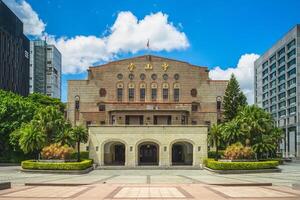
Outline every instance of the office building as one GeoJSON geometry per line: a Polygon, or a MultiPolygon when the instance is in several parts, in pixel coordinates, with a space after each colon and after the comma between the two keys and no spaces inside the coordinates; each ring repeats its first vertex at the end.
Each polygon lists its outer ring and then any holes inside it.
{"type": "Polygon", "coordinates": [[[21,20],[0,0],[0,89],[11,91],[20,95],[27,96],[29,91],[29,41],[23,33],[23,24],[21,20]]]}
{"type": "Polygon", "coordinates": [[[280,150],[285,157],[300,157],[300,130],[299,109],[300,103],[299,99],[300,93],[300,74],[298,69],[300,69],[300,25],[296,25],[260,57],[255,63],[254,67],[255,75],[254,79],[255,95],[255,103],[266,111],[270,112],[276,121],[277,126],[284,130],[284,138],[280,148],[280,150]]]}

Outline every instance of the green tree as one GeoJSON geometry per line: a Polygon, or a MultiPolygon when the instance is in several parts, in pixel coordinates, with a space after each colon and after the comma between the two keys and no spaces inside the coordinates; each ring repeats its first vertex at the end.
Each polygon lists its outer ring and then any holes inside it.
{"type": "Polygon", "coordinates": [[[19,144],[24,153],[35,153],[38,155],[40,151],[45,145],[47,136],[37,128],[37,126],[38,122],[34,120],[30,122],[32,123],[27,124],[18,131],[20,131],[20,135],[19,144]]]}
{"type": "Polygon", "coordinates": [[[64,128],[64,129],[57,134],[55,138],[55,142],[58,143],[62,144],[60,145],[66,145],[75,147],[74,146],[75,142],[76,142],[72,133],[72,128],[70,124],[71,123],[65,123],[64,128]]]}
{"type": "Polygon", "coordinates": [[[38,93],[32,93],[34,94],[30,94],[27,99],[38,104],[42,105],[44,107],[50,106],[57,107],[60,111],[60,112],[64,113],[65,107],[66,107],[65,104],[60,101],[60,99],[54,98],[38,93]]]}
{"type": "Polygon", "coordinates": [[[215,146],[216,148],[216,155],[215,160],[218,160],[218,150],[221,142],[222,134],[223,128],[222,130],[222,125],[218,124],[213,124],[210,129],[208,136],[208,141],[209,145],[213,147],[215,146]]]}
{"type": "Polygon", "coordinates": [[[72,130],[72,134],[74,139],[77,143],[77,161],[80,162],[80,143],[86,143],[88,140],[88,134],[87,129],[82,126],[74,126],[72,130]]]}
{"type": "Polygon", "coordinates": [[[222,135],[223,141],[228,145],[230,145],[239,142],[244,143],[246,138],[245,139],[245,134],[239,129],[241,129],[239,121],[235,119],[232,120],[223,124],[223,128],[222,135]]]}
{"type": "Polygon", "coordinates": [[[247,105],[247,99],[245,95],[240,91],[240,87],[238,82],[234,75],[232,74],[227,86],[225,93],[223,102],[224,114],[224,121],[227,122],[235,118],[237,114],[240,107],[243,107],[247,105]]]}

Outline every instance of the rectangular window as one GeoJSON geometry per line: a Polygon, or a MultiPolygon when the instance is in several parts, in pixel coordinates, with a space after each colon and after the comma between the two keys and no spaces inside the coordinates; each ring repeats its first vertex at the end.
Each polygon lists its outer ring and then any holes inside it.
{"type": "Polygon", "coordinates": [[[269,104],[268,100],[267,100],[263,102],[263,107],[267,106],[269,104]]]}
{"type": "Polygon", "coordinates": [[[105,111],[105,105],[104,104],[100,104],[99,107],[99,111],[105,111]]]}
{"type": "Polygon", "coordinates": [[[285,57],[282,57],[282,58],[278,60],[278,64],[280,65],[284,63],[285,61],[285,57]]]}
{"type": "Polygon", "coordinates": [[[282,94],[281,92],[278,96],[278,100],[281,100],[285,98],[286,94],[284,91],[282,94]]]}
{"type": "Polygon", "coordinates": [[[129,102],[130,101],[134,101],[134,95],[135,91],[134,93],[134,88],[129,88],[128,93],[129,102]]]}
{"type": "Polygon", "coordinates": [[[295,87],[289,90],[288,91],[288,96],[290,96],[295,95],[296,91],[296,88],[295,87]]]}
{"type": "Polygon", "coordinates": [[[296,102],[296,97],[294,97],[288,100],[288,102],[289,106],[294,105],[296,102]]]}
{"type": "Polygon", "coordinates": [[[194,112],[198,111],[198,105],[194,104],[192,106],[192,111],[194,112]]]}
{"type": "Polygon", "coordinates": [[[272,112],[276,110],[276,105],[274,105],[270,107],[270,112],[272,112]]]}
{"type": "Polygon", "coordinates": [[[263,75],[264,77],[267,73],[268,75],[268,69],[266,69],[263,71],[263,75]]]}
{"type": "Polygon", "coordinates": [[[268,88],[268,84],[264,86],[263,87],[263,92],[265,92],[268,88]]]}
{"type": "Polygon", "coordinates": [[[265,61],[262,66],[263,68],[263,69],[268,66],[268,61],[265,61]]]}
{"type": "Polygon", "coordinates": [[[285,83],[281,84],[278,88],[279,93],[280,92],[284,90],[285,90],[285,83]]]}
{"type": "Polygon", "coordinates": [[[145,92],[146,92],[145,88],[140,88],[140,101],[145,101],[145,92]]]}
{"type": "Polygon", "coordinates": [[[268,96],[268,92],[267,92],[263,94],[263,99],[266,99],[268,96]]]}
{"type": "Polygon", "coordinates": [[[156,88],[152,88],[151,93],[151,97],[152,101],[156,101],[157,99],[157,89],[156,88]]]}
{"type": "Polygon", "coordinates": [[[273,96],[270,100],[270,104],[272,104],[276,102],[276,95],[274,98],[273,96]]]}
{"type": "Polygon", "coordinates": [[[274,80],[270,82],[270,88],[274,87],[275,85],[276,87],[276,80],[274,80]]]}
{"type": "Polygon", "coordinates": [[[276,69],[276,63],[275,63],[271,65],[270,68],[270,72],[276,69]]]}
{"type": "Polygon", "coordinates": [[[276,54],[274,54],[270,59],[270,63],[271,63],[276,60],[276,54]]]}
{"type": "Polygon", "coordinates": [[[282,103],[281,101],[278,105],[279,109],[281,109],[285,107],[286,106],[286,102],[284,100],[282,103]]]}
{"type": "Polygon", "coordinates": [[[272,95],[276,94],[276,88],[275,88],[271,90],[270,91],[270,96],[274,96],[272,95]]]}
{"type": "Polygon", "coordinates": [[[287,54],[288,59],[295,55],[296,53],[296,49],[294,49],[287,54]]]}
{"type": "Polygon", "coordinates": [[[268,77],[265,77],[263,80],[263,84],[267,83],[268,81],[268,77]]]}
{"type": "Polygon", "coordinates": [[[285,70],[285,65],[281,66],[278,70],[278,74],[280,74],[284,72],[285,70]]]}
{"type": "Polygon", "coordinates": [[[290,87],[296,85],[296,78],[294,78],[288,81],[288,87],[290,87]]]}
{"type": "Polygon", "coordinates": [[[174,91],[174,101],[177,102],[179,101],[180,91],[179,93],[179,88],[175,88],[174,91]]]}
{"type": "Polygon", "coordinates": [[[283,110],[278,113],[279,117],[281,117],[286,115],[286,112],[287,111],[283,110]]]}
{"type": "Polygon", "coordinates": [[[279,50],[278,54],[278,58],[280,58],[285,52],[285,47],[283,47],[283,48],[279,50]]]}
{"type": "Polygon", "coordinates": [[[293,107],[288,109],[289,114],[295,114],[296,112],[296,107],[293,107]]]}
{"type": "Polygon", "coordinates": [[[296,42],[294,38],[287,46],[288,50],[290,50],[294,45],[295,47],[296,42]]]}
{"type": "Polygon", "coordinates": [[[287,63],[287,67],[290,68],[296,65],[296,59],[295,58],[293,59],[287,63]]]}
{"type": "Polygon", "coordinates": [[[167,88],[163,88],[163,100],[168,100],[169,96],[169,89],[167,88]]]}
{"type": "Polygon", "coordinates": [[[279,83],[285,80],[285,74],[284,74],[280,76],[279,75],[278,81],[279,83]]]}
{"type": "Polygon", "coordinates": [[[276,71],[270,74],[270,80],[271,80],[276,77],[276,71]]]}
{"type": "Polygon", "coordinates": [[[117,91],[117,99],[120,103],[123,99],[123,88],[118,88],[117,91]]]}
{"type": "Polygon", "coordinates": [[[288,78],[289,78],[294,75],[296,74],[296,68],[294,68],[289,71],[288,72],[288,78]]]}

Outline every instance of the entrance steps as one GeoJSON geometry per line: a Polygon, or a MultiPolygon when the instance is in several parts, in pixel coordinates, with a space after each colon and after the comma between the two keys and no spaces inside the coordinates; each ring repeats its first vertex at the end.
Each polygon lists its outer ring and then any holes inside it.
{"type": "Polygon", "coordinates": [[[98,166],[94,169],[97,170],[200,170],[204,169],[199,166],[198,167],[196,166],[137,166],[133,167],[121,166],[98,166]]]}

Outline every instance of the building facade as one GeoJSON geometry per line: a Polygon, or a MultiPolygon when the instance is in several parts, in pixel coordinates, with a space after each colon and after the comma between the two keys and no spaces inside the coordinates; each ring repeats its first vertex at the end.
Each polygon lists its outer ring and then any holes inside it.
{"type": "Polygon", "coordinates": [[[82,144],[82,148],[88,148],[91,156],[98,165],[111,165],[118,164],[133,167],[140,165],[157,165],[161,166],[186,165],[199,166],[207,155],[207,130],[210,125],[221,120],[222,116],[221,102],[227,85],[227,81],[218,81],[210,80],[208,76],[208,68],[196,66],[185,62],[149,55],[111,62],[103,65],[89,68],[87,80],[68,80],[68,100],[67,107],[68,119],[74,124],[86,125],[89,129],[89,143],[86,147],[82,144]]]}
{"type": "Polygon", "coordinates": [[[54,45],[48,45],[44,40],[39,40],[37,41],[31,41],[30,44],[30,93],[36,92],[41,93],[54,98],[61,98],[61,73],[62,67],[61,58],[61,54],[54,45]]]}
{"type": "Polygon", "coordinates": [[[275,120],[278,126],[284,130],[284,138],[280,148],[285,157],[300,157],[300,130],[299,109],[300,103],[299,99],[300,91],[300,73],[298,69],[300,69],[300,25],[297,25],[292,29],[267,51],[255,62],[254,67],[255,75],[254,79],[255,95],[255,103],[266,111],[270,112],[275,120]]]}
{"type": "Polygon", "coordinates": [[[24,96],[28,96],[29,86],[29,41],[23,33],[23,24],[19,18],[0,0],[0,89],[11,91],[24,96]]]}

